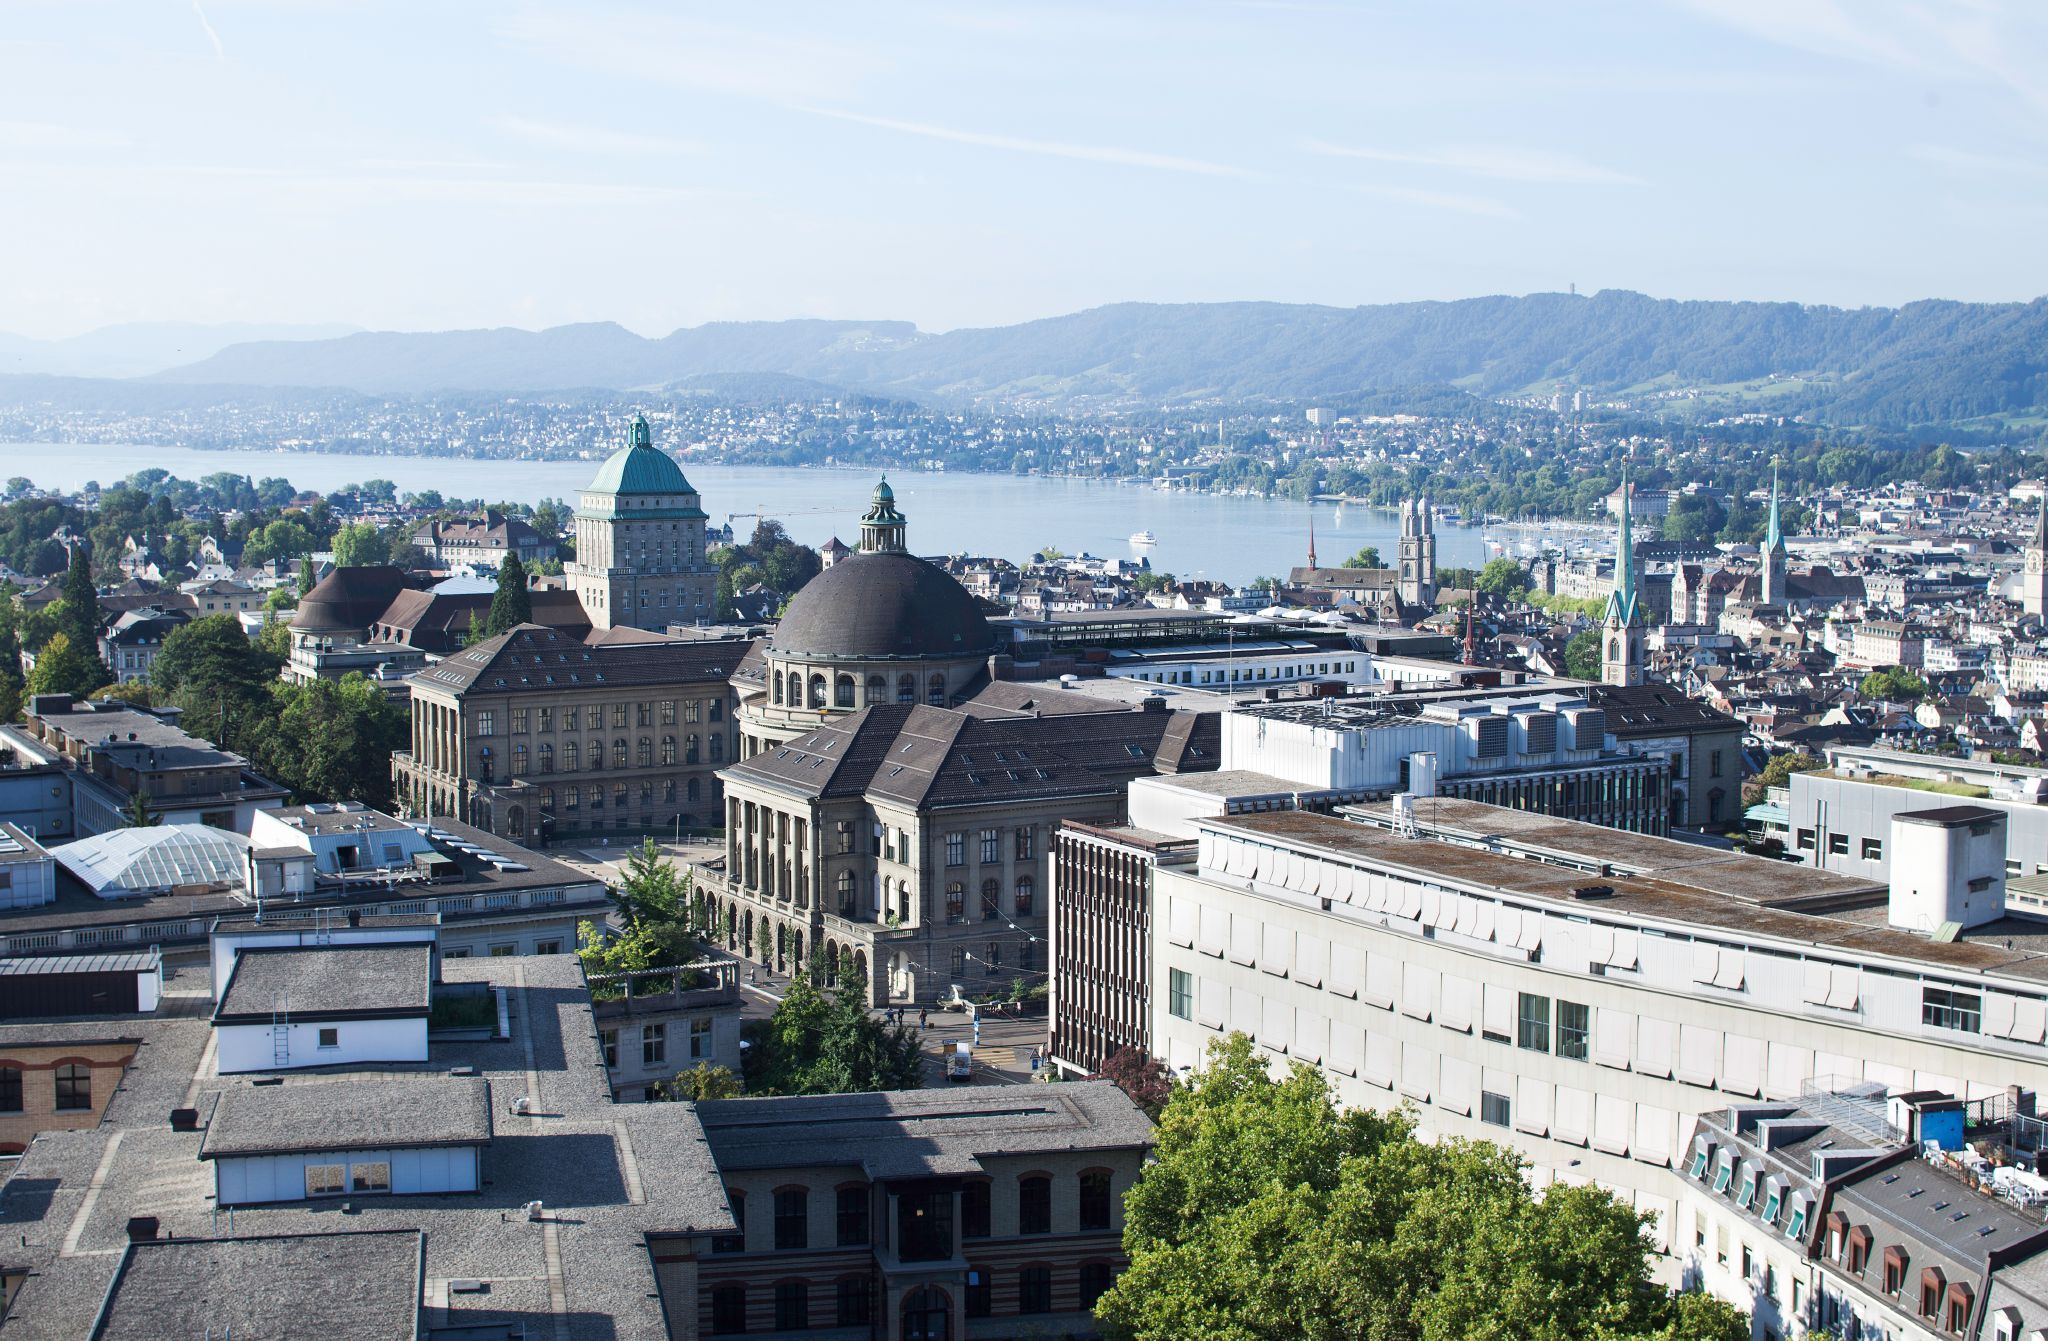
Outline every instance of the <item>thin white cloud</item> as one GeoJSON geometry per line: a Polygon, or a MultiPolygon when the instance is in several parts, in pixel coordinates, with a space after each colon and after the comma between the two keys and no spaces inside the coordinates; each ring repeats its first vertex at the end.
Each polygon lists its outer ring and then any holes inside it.
{"type": "Polygon", "coordinates": [[[1642,180],[1568,155],[1545,151],[1481,146],[1450,147],[1431,151],[1402,151],[1311,141],[1307,148],[1318,155],[1405,166],[1421,167],[1498,180],[1552,184],[1611,185],[1640,185],[1642,180]]]}
{"type": "Polygon", "coordinates": [[[213,48],[216,60],[222,61],[226,60],[224,47],[220,38],[204,10],[200,0],[192,0],[192,9],[213,48]]]}
{"type": "Polygon", "coordinates": [[[0,149],[35,151],[40,150],[57,150],[64,151],[126,147],[130,142],[126,136],[115,132],[68,126],[52,123],[21,121],[0,121],[0,149]]]}
{"type": "Polygon", "coordinates": [[[1396,186],[1353,183],[1345,188],[1359,194],[1391,202],[1487,218],[1512,219],[1521,217],[1519,212],[1503,202],[1483,197],[1396,186]]]}
{"type": "Polygon", "coordinates": [[[2036,160],[1991,154],[1939,145],[1914,145],[1905,149],[1908,156],[1925,163],[1968,173],[2005,177],[2016,175],[2036,176],[2048,171],[2048,163],[2036,160]]]}
{"type": "Polygon", "coordinates": [[[506,134],[536,146],[584,154],[627,157],[684,154],[701,152],[702,146],[689,141],[636,132],[536,120],[511,114],[490,118],[488,124],[506,134]]]}
{"type": "Polygon", "coordinates": [[[980,132],[939,125],[864,114],[841,109],[796,105],[792,109],[823,117],[943,141],[1034,155],[1215,177],[1252,178],[1258,174],[1228,164],[1120,147],[1041,140],[980,132]]]}

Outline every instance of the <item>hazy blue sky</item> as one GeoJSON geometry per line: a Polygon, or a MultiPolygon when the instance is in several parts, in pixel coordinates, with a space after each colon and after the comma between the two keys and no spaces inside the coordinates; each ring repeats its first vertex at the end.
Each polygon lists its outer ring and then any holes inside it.
{"type": "Polygon", "coordinates": [[[409,329],[614,319],[647,334],[713,319],[813,316],[910,318],[928,329],[1006,322],[1120,300],[1274,299],[1338,304],[1616,286],[1667,296],[1890,304],[1925,296],[2025,300],[2048,291],[2048,7],[2044,0],[1517,0],[1411,3],[616,4],[488,5],[441,0],[166,0],[134,4],[9,0],[0,6],[0,329],[52,337],[130,319],[330,321],[409,329]]]}

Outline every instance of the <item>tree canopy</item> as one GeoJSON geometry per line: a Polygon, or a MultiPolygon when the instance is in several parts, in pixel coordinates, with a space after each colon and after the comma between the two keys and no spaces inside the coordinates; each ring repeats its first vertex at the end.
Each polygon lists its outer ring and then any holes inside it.
{"type": "Polygon", "coordinates": [[[1926,682],[1916,673],[1904,667],[1894,667],[1870,672],[1859,682],[1858,689],[1863,696],[1875,700],[1911,702],[1925,696],[1929,688],[1926,682]]]}
{"type": "Polygon", "coordinates": [[[74,646],[67,634],[60,632],[52,636],[38,654],[26,683],[26,692],[30,695],[64,693],[84,698],[107,681],[105,666],[97,657],[74,646]]]}
{"type": "Polygon", "coordinates": [[[818,991],[808,973],[797,973],[764,1028],[755,1029],[745,1065],[749,1093],[787,1095],[842,1093],[919,1088],[924,1071],[917,1032],[888,1025],[869,1013],[858,992],[844,989],[831,998],[818,991]]]}
{"type": "Polygon", "coordinates": [[[1197,1336],[1225,1341],[1338,1340],[1416,1341],[1744,1341],[1750,1323],[1735,1309],[1706,1298],[1677,1299],[1652,1284],[1644,1218],[1598,1187],[1553,1184],[1537,1196],[1513,1151],[1481,1141],[1419,1141],[1408,1112],[1338,1111],[1320,1071],[1297,1061],[1277,1080],[1244,1035],[1213,1043],[1207,1066],[1174,1091],[1158,1127],[1156,1156],[1126,1198],[1124,1244],[1131,1265],[1096,1306],[1106,1334],[1122,1341],[1172,1341],[1197,1336]]]}
{"type": "Polygon", "coordinates": [[[336,567],[361,567],[388,564],[391,558],[387,537],[375,525],[366,522],[344,524],[336,533],[332,541],[333,560],[336,567]]]}
{"type": "Polygon", "coordinates": [[[490,606],[483,636],[490,637],[509,631],[532,620],[532,605],[525,567],[516,554],[508,554],[499,570],[497,588],[490,606]]]}
{"type": "Polygon", "coordinates": [[[651,838],[627,857],[619,878],[608,891],[618,929],[610,933],[587,921],[579,929],[579,953],[587,973],[598,974],[631,972],[685,965],[703,957],[704,947],[693,929],[693,882],[687,870],[679,870],[651,838]]]}

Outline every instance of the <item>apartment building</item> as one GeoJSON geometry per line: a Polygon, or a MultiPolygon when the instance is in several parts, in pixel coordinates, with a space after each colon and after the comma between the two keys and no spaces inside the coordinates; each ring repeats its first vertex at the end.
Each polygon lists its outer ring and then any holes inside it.
{"type": "Polygon", "coordinates": [[[1160,865],[1185,865],[1195,858],[1195,842],[1122,825],[1094,825],[1071,821],[1060,826],[1055,841],[1049,943],[1051,969],[1049,1058],[1062,1072],[1092,1074],[1118,1049],[1129,1046],[1149,1055],[1150,947],[1154,873],[1160,865]]]}
{"type": "MultiPolygon", "coordinates": [[[[1323,1068],[1342,1103],[1379,1107],[1413,1102],[1427,1133],[1495,1139],[1526,1156],[1538,1181],[1599,1182],[1651,1215],[1664,1252],[1692,1242],[1697,1226],[1679,1195],[1682,1157],[1701,1113],[1735,1101],[1795,1099],[1818,1081],[1987,1098],[2040,1073],[2048,1014],[2048,924],[2004,913],[1936,939],[1906,929],[1927,882],[1902,888],[1471,802],[1438,798],[1346,810],[1347,819],[1292,811],[1197,819],[1194,866],[1155,869],[1150,974],[1152,1051],[1175,1069],[1199,1065],[1208,1043],[1230,1031],[1246,1032],[1278,1063],[1296,1058],[1323,1068]]],[[[1918,816],[1930,833],[1929,880],[1955,869],[1968,879],[1937,894],[1963,902],[1985,846],[2003,839],[1980,815],[1918,816]]]]}
{"type": "Polygon", "coordinates": [[[700,1066],[725,1068],[737,1075],[742,1069],[741,1010],[737,961],[718,958],[672,968],[589,976],[601,1052],[614,1097],[624,1101],[671,1098],[664,1088],[681,1072],[700,1066]]]}

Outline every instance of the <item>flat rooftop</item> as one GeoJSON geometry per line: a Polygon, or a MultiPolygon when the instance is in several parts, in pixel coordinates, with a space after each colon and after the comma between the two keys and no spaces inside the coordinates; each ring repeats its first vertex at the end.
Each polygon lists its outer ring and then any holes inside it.
{"type": "Polygon", "coordinates": [[[1526,848],[1593,863],[1575,867],[1438,837],[1404,838],[1391,830],[1314,813],[1292,811],[1201,819],[1202,826],[1299,843],[1425,881],[1454,881],[1567,908],[1580,915],[1604,913],[1685,925],[1704,935],[1765,938],[1954,971],[1979,971],[2048,983],[2048,937],[2008,937],[1997,922],[1948,944],[1881,925],[1885,887],[1850,877],[1471,802],[1432,798],[1417,802],[1418,824],[1427,824],[1430,806],[1473,807],[1464,817],[1472,834],[1511,833],[1516,822],[1561,827],[1526,848]],[[1636,871],[1620,854],[1632,849],[1641,855],[1669,851],[1663,862],[1636,871]],[[1613,895],[1591,903],[1577,898],[1574,891],[1594,882],[1612,887],[1613,895]],[[1787,898],[1814,907],[1841,901],[1844,911],[1806,911],[1780,906],[1787,898]],[[1616,869],[1599,874],[1602,852],[1616,869]]]}
{"type": "Polygon", "coordinates": [[[1292,796],[1296,794],[1313,795],[1328,790],[1350,790],[1316,788],[1252,770],[1218,770],[1211,772],[1159,775],[1142,779],[1148,786],[1160,786],[1196,794],[1234,798],[1267,795],[1292,796]]]}
{"type": "Polygon", "coordinates": [[[370,1232],[342,1232],[238,1238],[186,1238],[135,1243],[125,1249],[90,1335],[90,1341],[163,1341],[167,1338],[244,1337],[258,1341],[306,1335],[313,1319],[326,1335],[358,1341],[413,1341],[419,1334],[425,1252],[423,1235],[418,1229],[389,1229],[370,1232]]]}
{"type": "Polygon", "coordinates": [[[365,806],[353,803],[333,804],[322,803],[304,806],[286,807],[264,812],[270,817],[306,834],[319,836],[380,831],[395,831],[413,828],[409,824],[365,806]]]}
{"type": "Polygon", "coordinates": [[[279,1011],[299,1019],[426,1015],[431,1005],[433,946],[420,944],[342,944],[313,947],[253,947],[240,949],[214,1020],[215,1024],[269,1023],[279,1011]]]}
{"type": "Polygon", "coordinates": [[[338,1077],[325,1083],[234,1088],[221,1092],[208,1121],[199,1159],[373,1149],[484,1145],[492,1140],[491,1090],[487,1079],[420,1074],[391,1079],[338,1077]]]}
{"type": "Polygon", "coordinates": [[[872,1178],[914,1178],[976,1172],[981,1154],[1067,1151],[1079,1141],[1094,1149],[1149,1145],[1153,1125],[1113,1083],[1092,1081],[1057,1085],[958,1090],[923,1090],[698,1103],[697,1118],[719,1167],[726,1170],[792,1167],[860,1167],[872,1178]]]}

